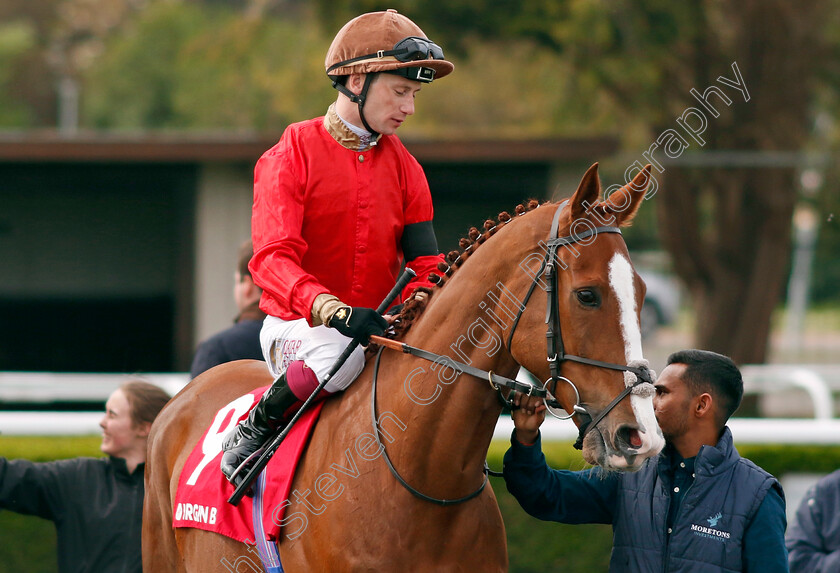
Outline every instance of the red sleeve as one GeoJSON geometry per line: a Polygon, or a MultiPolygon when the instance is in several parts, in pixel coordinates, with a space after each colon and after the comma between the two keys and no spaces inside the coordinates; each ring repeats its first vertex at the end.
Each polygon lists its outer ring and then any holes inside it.
{"type": "Polygon", "coordinates": [[[416,226],[420,223],[428,223],[431,235],[431,240],[434,245],[427,248],[422,248],[420,253],[412,259],[406,260],[406,266],[414,270],[417,276],[406,286],[402,293],[402,301],[406,300],[417,287],[432,287],[433,283],[428,280],[428,275],[433,272],[439,272],[436,265],[443,260],[443,255],[438,251],[431,224],[434,213],[431,194],[425,174],[416,159],[409,154],[409,163],[412,167],[407,174],[404,216],[404,224],[416,226]]]}
{"type": "Polygon", "coordinates": [[[408,157],[407,168],[405,174],[405,183],[404,224],[409,225],[421,222],[432,221],[434,215],[431,195],[427,180],[421,166],[408,152],[403,151],[408,157]]]}
{"type": "Polygon", "coordinates": [[[413,292],[417,287],[426,287],[431,288],[435,285],[429,281],[428,277],[430,273],[434,273],[441,274],[436,265],[444,260],[443,255],[440,254],[432,256],[422,256],[406,263],[406,267],[411,268],[418,275],[402,290],[402,301],[405,301],[413,292]]]}
{"type": "Polygon", "coordinates": [[[286,143],[288,132],[281,142],[262,156],[255,167],[254,200],[252,216],[252,236],[254,248],[254,255],[249,265],[254,281],[264,292],[260,307],[270,315],[293,314],[311,321],[311,308],[316,295],[329,291],[316,278],[302,269],[301,262],[308,247],[301,234],[304,212],[304,186],[296,174],[294,154],[286,143]]]}

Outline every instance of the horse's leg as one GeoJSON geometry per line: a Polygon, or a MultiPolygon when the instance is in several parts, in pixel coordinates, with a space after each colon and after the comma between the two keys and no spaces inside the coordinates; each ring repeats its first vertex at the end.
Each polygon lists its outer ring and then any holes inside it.
{"type": "Polygon", "coordinates": [[[172,526],[172,499],[170,495],[170,477],[167,468],[169,464],[167,458],[169,454],[165,438],[168,426],[165,408],[153,428],[149,438],[145,471],[145,493],[142,528],[143,571],[168,572],[179,570],[180,559],[172,526]]]}
{"type": "Polygon", "coordinates": [[[172,572],[179,570],[178,564],[180,560],[175,542],[171,521],[171,507],[168,497],[168,491],[165,490],[163,494],[159,493],[161,488],[150,484],[146,491],[146,501],[143,514],[143,532],[142,536],[143,554],[143,571],[172,572]]]}
{"type": "MultiPolygon", "coordinates": [[[[255,361],[238,361],[213,368],[195,379],[163,409],[153,425],[149,438],[146,467],[146,487],[143,522],[143,571],[161,572],[225,570],[223,558],[232,563],[246,563],[240,557],[248,552],[246,545],[212,533],[190,528],[172,529],[172,510],[180,473],[192,449],[197,443],[219,409],[231,400],[271,381],[264,363],[255,361]],[[226,553],[219,553],[223,547],[226,553]]],[[[246,567],[232,570],[248,571],[246,567]]]]}

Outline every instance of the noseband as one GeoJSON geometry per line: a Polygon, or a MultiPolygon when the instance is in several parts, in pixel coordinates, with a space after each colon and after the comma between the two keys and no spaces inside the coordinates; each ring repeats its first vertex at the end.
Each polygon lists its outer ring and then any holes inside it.
{"type": "Polygon", "coordinates": [[[510,331],[507,342],[507,347],[510,351],[515,330],[530,298],[541,278],[545,278],[547,301],[546,319],[547,358],[550,369],[550,377],[542,386],[546,389],[551,381],[555,390],[558,381],[562,380],[572,386],[577,398],[570,414],[562,419],[578,415],[581,421],[578,438],[573,446],[577,449],[582,449],[584,437],[627,396],[640,384],[653,383],[650,369],[645,366],[633,366],[610,363],[565,353],[561,328],[557,295],[559,291],[559,281],[556,265],[558,247],[574,244],[593,236],[604,233],[621,233],[620,228],[613,226],[601,226],[587,229],[584,233],[561,237],[557,237],[560,215],[569,200],[559,205],[553,219],[544,259],[521,305],[510,331]],[[600,412],[593,417],[589,410],[580,403],[580,394],[574,383],[566,377],[561,376],[561,367],[564,360],[607,369],[631,372],[636,376],[636,381],[628,386],[600,412]]]}

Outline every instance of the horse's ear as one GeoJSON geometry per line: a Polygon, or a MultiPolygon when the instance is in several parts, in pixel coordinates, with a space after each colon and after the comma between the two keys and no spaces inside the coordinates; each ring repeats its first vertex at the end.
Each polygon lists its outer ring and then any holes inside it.
{"type": "Polygon", "coordinates": [[[576,191],[570,201],[571,213],[571,220],[575,220],[586,217],[588,210],[599,202],[601,191],[601,187],[598,172],[598,164],[596,161],[587,171],[583,176],[576,191]]]}
{"type": "Polygon", "coordinates": [[[631,182],[609,195],[609,198],[602,204],[605,214],[613,214],[616,219],[615,226],[625,226],[631,223],[645,197],[646,193],[651,177],[651,165],[648,164],[637,174],[631,182]]]}

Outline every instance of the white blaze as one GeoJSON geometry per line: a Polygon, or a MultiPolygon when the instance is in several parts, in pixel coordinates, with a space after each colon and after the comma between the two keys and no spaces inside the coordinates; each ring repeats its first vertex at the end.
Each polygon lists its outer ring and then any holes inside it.
{"type": "MultiPolygon", "coordinates": [[[[634,360],[643,360],[641,333],[637,317],[635,290],[634,272],[630,263],[623,255],[616,253],[609,263],[609,282],[619,306],[619,318],[622,335],[625,346],[625,359],[627,364],[634,360]]],[[[652,396],[643,397],[634,393],[630,397],[632,407],[641,431],[642,444],[639,449],[640,453],[653,450],[658,452],[664,444],[654,413],[652,396]]],[[[635,378],[632,374],[628,375],[635,378]]]]}
{"type": "Polygon", "coordinates": [[[638,325],[634,281],[634,271],[628,260],[621,254],[615,253],[609,264],[609,282],[618,302],[619,310],[619,317],[622,334],[625,344],[625,359],[628,364],[632,360],[643,360],[640,326],[638,325]]]}

